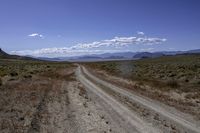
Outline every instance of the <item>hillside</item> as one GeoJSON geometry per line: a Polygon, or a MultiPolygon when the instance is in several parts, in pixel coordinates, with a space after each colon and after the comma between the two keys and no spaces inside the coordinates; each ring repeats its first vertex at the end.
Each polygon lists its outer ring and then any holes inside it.
{"type": "Polygon", "coordinates": [[[32,57],[21,56],[15,55],[11,55],[7,53],[0,48],[0,59],[13,59],[26,60],[38,60],[40,59],[30,58],[32,57]]]}

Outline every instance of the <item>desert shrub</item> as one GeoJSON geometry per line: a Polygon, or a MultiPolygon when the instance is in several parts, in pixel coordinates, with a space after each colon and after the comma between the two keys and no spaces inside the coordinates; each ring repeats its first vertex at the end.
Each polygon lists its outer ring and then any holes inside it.
{"type": "Polygon", "coordinates": [[[178,82],[174,80],[171,80],[167,81],[167,86],[174,88],[178,88],[179,86],[178,82]]]}
{"type": "Polygon", "coordinates": [[[172,73],[168,75],[170,76],[168,77],[175,77],[177,75],[173,73],[172,73]]]}
{"type": "Polygon", "coordinates": [[[32,71],[28,73],[33,74],[35,73],[32,71]]]}
{"type": "Polygon", "coordinates": [[[200,96],[197,92],[196,94],[192,93],[193,94],[190,93],[186,95],[185,98],[190,99],[196,99],[200,98],[200,96]]]}
{"type": "Polygon", "coordinates": [[[0,77],[0,87],[2,84],[2,79],[0,77]]]}
{"type": "Polygon", "coordinates": [[[189,82],[189,80],[187,79],[185,79],[185,82],[189,82]]]}
{"type": "Polygon", "coordinates": [[[153,80],[150,81],[152,86],[160,88],[164,87],[164,83],[159,81],[153,80]]]}
{"type": "Polygon", "coordinates": [[[12,77],[17,76],[18,76],[18,73],[16,72],[11,72],[10,74],[12,77]]]}
{"type": "Polygon", "coordinates": [[[12,78],[8,79],[8,81],[14,81],[15,79],[16,78],[12,78]]]}
{"type": "Polygon", "coordinates": [[[187,99],[191,99],[193,95],[194,94],[188,93],[190,94],[186,94],[185,97],[187,99]]]}
{"type": "Polygon", "coordinates": [[[140,81],[138,83],[139,86],[144,86],[144,83],[140,81]]]}
{"type": "Polygon", "coordinates": [[[22,77],[27,78],[32,78],[32,75],[25,75],[22,77]]]}

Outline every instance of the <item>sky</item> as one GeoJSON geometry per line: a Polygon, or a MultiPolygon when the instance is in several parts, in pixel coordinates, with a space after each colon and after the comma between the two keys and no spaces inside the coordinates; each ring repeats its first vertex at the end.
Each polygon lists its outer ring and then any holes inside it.
{"type": "Polygon", "coordinates": [[[88,54],[93,54],[133,51],[131,52],[147,51],[151,52],[158,51],[170,51],[181,50],[200,49],[200,0],[0,0],[0,48],[11,54],[28,55],[47,57],[72,56],[88,54]]]}

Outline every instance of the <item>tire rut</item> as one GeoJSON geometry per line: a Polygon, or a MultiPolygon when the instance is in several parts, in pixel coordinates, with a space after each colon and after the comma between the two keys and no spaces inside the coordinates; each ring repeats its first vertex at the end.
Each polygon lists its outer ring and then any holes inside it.
{"type": "Polygon", "coordinates": [[[39,133],[40,131],[40,122],[42,118],[42,113],[45,112],[47,107],[46,106],[46,102],[48,101],[46,101],[49,91],[49,89],[46,89],[44,92],[44,93],[36,109],[36,111],[34,115],[33,114],[33,118],[31,122],[31,126],[28,131],[30,133],[39,133]]]}
{"type": "Polygon", "coordinates": [[[160,132],[159,130],[151,126],[151,124],[144,121],[135,114],[124,105],[108,94],[106,93],[99,87],[94,83],[93,83],[87,79],[86,80],[85,76],[81,73],[80,66],[77,71],[77,76],[79,80],[83,85],[94,93],[94,94],[98,96],[110,106],[118,115],[119,118],[120,116],[123,120],[123,124],[124,128],[127,132],[135,132],[140,133],[138,132],[145,133],[153,133],[160,132]],[[127,125],[130,125],[129,128],[127,128],[127,125]]]}
{"type": "MultiPolygon", "coordinates": [[[[184,132],[199,133],[200,131],[198,127],[193,125],[193,123],[191,123],[182,118],[180,118],[171,114],[165,110],[163,111],[168,113],[167,115],[160,111],[164,110],[162,108],[158,106],[157,110],[154,108],[150,108],[142,103],[140,102],[145,102],[145,99],[142,99],[140,96],[139,99],[132,99],[132,95],[131,94],[121,93],[126,90],[124,90],[122,91],[113,85],[110,84],[104,81],[103,81],[92,75],[83,67],[82,70],[86,78],[88,79],[99,86],[100,86],[101,89],[113,96],[121,102],[129,107],[135,111],[142,117],[151,122],[155,125],[158,126],[159,124],[159,128],[163,130],[163,132],[184,132]],[[174,119],[171,118],[171,116],[174,116],[174,119]],[[144,100],[142,101],[137,101],[139,100],[144,100]],[[170,117],[167,116],[170,115],[170,117]]],[[[135,97],[138,98],[138,97],[139,96],[135,97]]]]}

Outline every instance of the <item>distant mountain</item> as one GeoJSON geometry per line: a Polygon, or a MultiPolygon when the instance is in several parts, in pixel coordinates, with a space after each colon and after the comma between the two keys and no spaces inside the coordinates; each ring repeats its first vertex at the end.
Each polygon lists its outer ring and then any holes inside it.
{"type": "Polygon", "coordinates": [[[124,57],[125,56],[117,56],[120,54],[116,53],[118,54],[114,53],[113,56],[111,53],[107,53],[105,54],[95,55],[81,56],[78,57],[64,58],[71,61],[96,61],[111,60],[115,60],[119,59],[120,60],[125,59],[129,59],[124,57]]]}
{"type": "Polygon", "coordinates": [[[93,54],[80,56],[66,57],[58,57],[54,58],[42,57],[38,57],[38,59],[46,60],[51,61],[91,61],[95,60],[93,61],[98,60],[114,60],[121,59],[119,60],[128,59],[132,59],[132,57],[137,53],[131,52],[123,52],[121,53],[111,53],[97,54],[93,54]]]}
{"type": "Polygon", "coordinates": [[[145,58],[154,58],[164,56],[165,54],[161,52],[152,53],[148,52],[142,52],[140,53],[139,53],[133,56],[133,58],[138,58],[136,59],[145,58]]]}
{"type": "Polygon", "coordinates": [[[113,57],[117,57],[130,58],[130,59],[136,54],[138,53],[135,52],[119,52],[115,53],[106,53],[98,55],[99,56],[103,58],[107,58],[113,56],[113,57]]]}
{"type": "Polygon", "coordinates": [[[110,56],[108,57],[103,58],[105,59],[124,59],[126,57],[122,56],[110,56]]]}
{"type": "Polygon", "coordinates": [[[43,57],[39,57],[36,59],[47,61],[62,61],[62,59],[58,58],[53,58],[43,57]]]}
{"type": "Polygon", "coordinates": [[[184,55],[188,54],[186,55],[191,54],[200,54],[200,49],[195,49],[197,50],[182,51],[170,51],[156,52],[151,53],[149,52],[141,52],[133,56],[133,58],[139,59],[144,58],[154,58],[163,56],[174,55],[181,55],[184,54],[184,55]]]}
{"type": "Polygon", "coordinates": [[[40,60],[38,59],[37,59],[29,57],[16,55],[11,55],[7,53],[0,48],[0,59],[13,59],[26,60],[40,60]]]}
{"type": "Polygon", "coordinates": [[[101,57],[95,56],[80,56],[82,57],[78,57],[78,59],[103,59],[101,57]]]}
{"type": "Polygon", "coordinates": [[[152,52],[127,52],[109,53],[99,54],[85,55],[81,56],[65,57],[59,57],[53,58],[39,57],[38,59],[46,60],[51,61],[95,61],[112,60],[128,60],[144,58],[154,58],[164,56],[170,55],[187,54],[195,54],[199,53],[200,55],[200,49],[195,49],[197,50],[181,51],[168,51],[152,52]]]}
{"type": "Polygon", "coordinates": [[[195,49],[197,50],[190,50],[186,52],[188,53],[200,53],[200,49],[195,49]]]}

